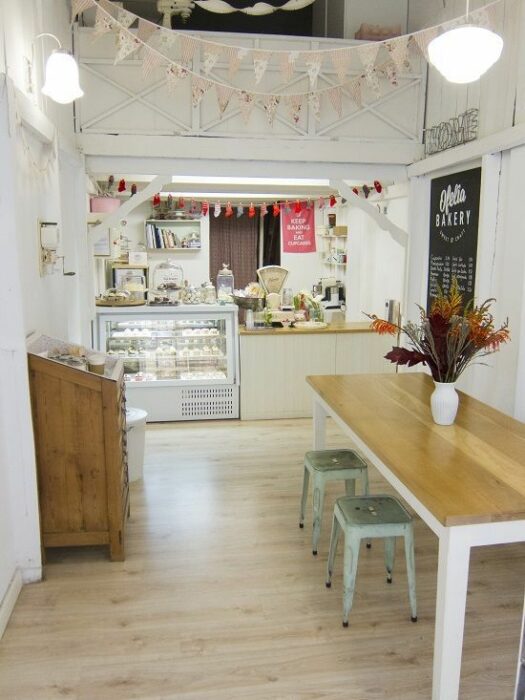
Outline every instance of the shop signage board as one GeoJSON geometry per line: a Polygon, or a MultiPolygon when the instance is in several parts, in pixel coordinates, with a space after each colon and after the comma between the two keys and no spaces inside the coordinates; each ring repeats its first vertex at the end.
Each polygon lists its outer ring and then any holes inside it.
{"type": "Polygon", "coordinates": [[[284,253],[312,253],[316,252],[315,228],[315,209],[304,202],[299,213],[295,211],[293,206],[287,211],[283,205],[281,209],[282,248],[284,253]]]}
{"type": "Polygon", "coordinates": [[[453,276],[457,278],[465,303],[474,297],[476,266],[481,175],[481,167],[445,176],[431,180],[430,225],[428,279],[427,294],[427,310],[433,298],[437,293],[439,286],[448,293],[453,276]]]}
{"type": "Polygon", "coordinates": [[[425,129],[425,153],[427,156],[471,141],[477,138],[479,123],[479,110],[476,108],[470,108],[459,115],[432,127],[425,129]]]}

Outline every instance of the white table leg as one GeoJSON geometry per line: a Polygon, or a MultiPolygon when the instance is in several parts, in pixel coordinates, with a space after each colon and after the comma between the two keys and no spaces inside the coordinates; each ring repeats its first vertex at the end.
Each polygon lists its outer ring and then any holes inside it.
{"type": "Polygon", "coordinates": [[[439,541],[439,550],[437,596],[434,650],[433,683],[432,700],[457,700],[459,696],[459,687],[468,578],[469,570],[470,548],[468,533],[464,527],[446,528],[439,541]]]}
{"type": "Polygon", "coordinates": [[[326,418],[327,414],[323,406],[314,397],[313,406],[313,427],[314,431],[313,442],[313,450],[321,450],[325,448],[326,426],[326,418]]]}

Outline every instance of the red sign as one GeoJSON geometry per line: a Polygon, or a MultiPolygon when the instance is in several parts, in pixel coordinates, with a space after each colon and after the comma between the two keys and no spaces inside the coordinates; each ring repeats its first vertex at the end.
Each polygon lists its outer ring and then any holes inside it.
{"type": "Polygon", "coordinates": [[[281,216],[282,244],[284,253],[311,253],[316,252],[314,207],[307,206],[307,202],[302,202],[300,213],[295,213],[294,208],[290,207],[287,213],[285,206],[281,206],[281,216]]]}

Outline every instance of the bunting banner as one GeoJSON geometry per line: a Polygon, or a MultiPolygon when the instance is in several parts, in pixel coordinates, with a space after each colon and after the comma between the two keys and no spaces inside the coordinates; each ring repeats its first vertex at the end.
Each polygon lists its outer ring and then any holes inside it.
{"type": "Polygon", "coordinates": [[[255,102],[255,95],[244,90],[240,91],[238,90],[236,94],[238,101],[239,107],[244,123],[247,124],[252,113],[255,102]]]}
{"type": "Polygon", "coordinates": [[[333,87],[328,90],[328,96],[331,104],[340,119],[342,116],[342,91],[340,87],[333,87]]]}
{"type": "Polygon", "coordinates": [[[253,52],[253,60],[255,76],[255,80],[256,84],[259,84],[263,77],[267,69],[269,60],[269,56],[268,52],[265,51],[253,52]]]}
{"type": "Polygon", "coordinates": [[[233,87],[224,86],[226,85],[215,84],[216,94],[219,110],[220,116],[222,117],[230,101],[234,91],[233,87]]]}
{"type": "Polygon", "coordinates": [[[317,52],[314,53],[310,52],[307,54],[302,54],[303,60],[307,68],[307,73],[309,78],[310,84],[310,88],[313,89],[316,87],[318,76],[320,72],[323,58],[321,54],[317,52]]]}
{"type": "Polygon", "coordinates": [[[295,71],[295,64],[297,60],[298,56],[298,52],[294,52],[284,53],[284,52],[280,54],[280,65],[281,75],[284,82],[288,82],[292,78],[295,71]]]}
{"type": "Polygon", "coordinates": [[[204,51],[203,66],[203,72],[208,76],[215,66],[220,57],[221,52],[214,49],[207,49],[204,51]]]}
{"type": "Polygon", "coordinates": [[[132,53],[140,48],[141,44],[139,40],[123,30],[120,29],[117,40],[117,53],[114,60],[115,65],[123,60],[132,53]]]}
{"type": "Polygon", "coordinates": [[[229,57],[229,73],[230,79],[234,78],[238,71],[241,63],[244,58],[248,55],[248,50],[242,48],[234,47],[229,47],[228,53],[229,57]]]}
{"type": "Polygon", "coordinates": [[[92,7],[95,11],[93,38],[98,38],[110,32],[116,37],[115,63],[119,63],[136,51],[141,49],[143,78],[147,78],[159,66],[165,71],[167,89],[172,92],[183,78],[192,77],[192,105],[198,105],[207,91],[214,86],[221,117],[230,103],[232,95],[236,95],[243,120],[247,122],[257,100],[263,108],[269,124],[273,125],[278,107],[285,103],[294,124],[299,124],[303,105],[307,102],[313,116],[317,121],[320,117],[323,96],[327,96],[335,112],[341,117],[343,106],[342,93],[347,92],[359,110],[363,104],[363,87],[367,87],[378,97],[386,90],[399,85],[401,74],[404,80],[410,70],[410,51],[416,48],[427,61],[427,46],[439,33],[468,22],[481,26],[493,28],[498,19],[503,0],[497,0],[464,16],[417,32],[387,40],[334,48],[309,50],[265,50],[255,47],[233,46],[188,33],[164,28],[141,18],[109,0],[70,0],[73,17],[92,7]],[[308,89],[295,93],[285,89],[268,92],[250,91],[209,77],[222,56],[227,60],[230,82],[234,79],[244,58],[252,61],[256,85],[260,84],[267,72],[271,62],[276,62],[284,83],[303,77],[308,79],[308,89]],[[317,88],[318,80],[327,59],[340,80],[337,86],[317,88]],[[379,51],[389,57],[378,65],[379,51]],[[349,73],[355,73],[356,68],[362,74],[349,81],[349,73]],[[137,22],[137,30],[130,29],[137,22]]]}
{"type": "Polygon", "coordinates": [[[184,68],[180,66],[174,64],[170,64],[167,68],[166,73],[167,87],[168,85],[168,92],[173,92],[181,79],[185,79],[188,75],[188,71],[184,68]]]}
{"type": "Polygon", "coordinates": [[[303,106],[303,95],[296,94],[294,95],[288,95],[285,99],[287,104],[290,117],[294,124],[298,124],[300,120],[301,111],[303,106]]]}
{"type": "Polygon", "coordinates": [[[308,99],[309,105],[316,122],[320,122],[321,102],[320,94],[317,92],[312,92],[308,94],[308,99]]]}
{"type": "Polygon", "coordinates": [[[263,100],[263,107],[266,113],[267,119],[270,126],[273,126],[274,121],[277,108],[280,102],[280,98],[275,95],[267,95],[263,100]]]}
{"type": "Polygon", "coordinates": [[[331,52],[330,57],[340,83],[344,83],[347,77],[347,75],[351,62],[351,57],[352,55],[350,50],[340,50],[331,52]]]}
{"type": "Polygon", "coordinates": [[[151,36],[156,30],[156,27],[149,22],[142,19],[139,19],[137,34],[137,38],[143,43],[147,43],[151,36]]]}
{"type": "Polygon", "coordinates": [[[410,68],[408,57],[409,52],[408,41],[408,37],[402,37],[389,41],[386,45],[392,59],[398,71],[402,71],[410,68]]]}
{"type": "Polygon", "coordinates": [[[212,86],[212,82],[206,79],[193,76],[192,79],[192,103],[193,107],[197,107],[206,93],[212,86]]]}

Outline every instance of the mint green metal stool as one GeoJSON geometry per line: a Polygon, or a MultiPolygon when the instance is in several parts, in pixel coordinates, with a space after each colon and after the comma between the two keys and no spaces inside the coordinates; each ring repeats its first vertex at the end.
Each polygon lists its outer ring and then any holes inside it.
{"type": "Polygon", "coordinates": [[[398,500],[385,494],[377,496],[345,497],[337,499],[334,509],[333,520],[327,569],[326,587],[330,588],[336,551],[340,532],[343,531],[345,538],[344,548],[343,581],[343,626],[347,627],[354,593],[360,542],[363,538],[385,538],[385,562],[387,573],[387,582],[391,584],[395,555],[395,544],[397,535],[404,537],[411,618],[413,622],[417,621],[415,573],[413,531],[412,518],[398,500]]]}
{"type": "Polygon", "coordinates": [[[355,494],[355,480],[359,478],[362,482],[363,493],[367,495],[369,491],[367,464],[353,449],[327,449],[310,451],[305,454],[303,483],[299,527],[304,528],[304,517],[310,477],[312,475],[313,499],[313,523],[312,546],[313,555],[317,555],[318,542],[320,535],[325,493],[325,486],[327,482],[335,480],[345,480],[345,493],[350,496],[355,494]]]}

